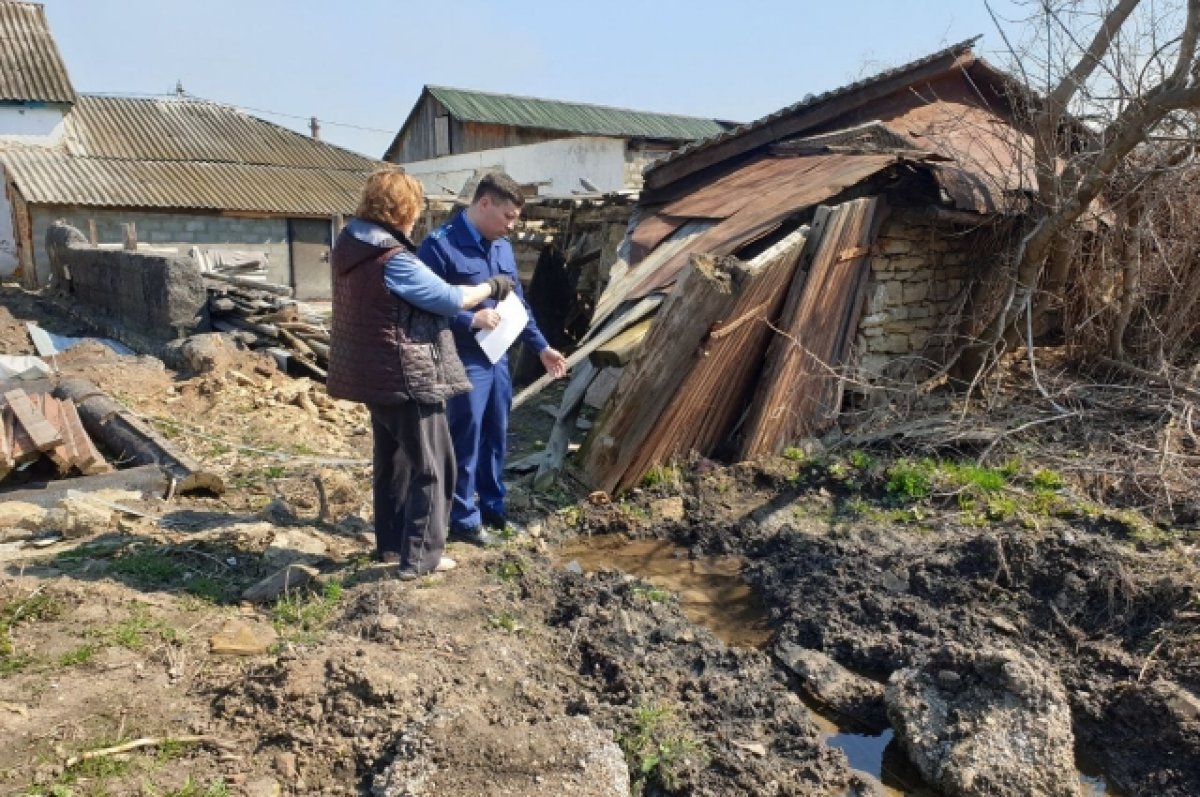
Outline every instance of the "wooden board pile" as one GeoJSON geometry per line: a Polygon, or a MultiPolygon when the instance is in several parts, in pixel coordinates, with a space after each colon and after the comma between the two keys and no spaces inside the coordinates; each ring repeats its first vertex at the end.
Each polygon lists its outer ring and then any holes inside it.
{"type": "Polygon", "coordinates": [[[315,314],[303,312],[300,305],[290,298],[291,288],[228,277],[219,278],[205,274],[205,284],[208,291],[208,305],[212,326],[215,330],[232,334],[250,348],[268,351],[279,360],[286,360],[288,367],[295,365],[302,373],[324,380],[328,366],[329,346],[329,329],[323,318],[315,314]]]}
{"type": "Polygon", "coordinates": [[[91,475],[113,471],[85,430],[73,400],[58,400],[47,393],[24,390],[9,383],[0,387],[0,482],[15,472],[43,457],[51,461],[59,476],[65,477],[72,474],[91,475]]]}

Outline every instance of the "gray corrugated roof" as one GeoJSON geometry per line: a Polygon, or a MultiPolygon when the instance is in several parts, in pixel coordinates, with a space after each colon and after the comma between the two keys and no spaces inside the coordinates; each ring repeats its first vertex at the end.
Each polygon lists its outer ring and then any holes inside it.
{"type": "Polygon", "coordinates": [[[67,117],[63,149],[15,148],[0,153],[0,158],[26,201],[36,204],[240,211],[308,215],[350,213],[355,208],[367,175],[383,163],[308,137],[218,103],[185,99],[133,99],[83,95],[67,117]]]}
{"type": "Polygon", "coordinates": [[[62,58],[52,38],[42,4],[0,1],[0,101],[70,103],[75,101],[76,96],[62,58]]]}
{"type": "Polygon", "coordinates": [[[281,214],[321,215],[353,213],[365,182],[366,172],[244,164],[183,161],[147,161],[73,157],[66,153],[29,148],[0,152],[0,158],[28,203],[78,206],[241,211],[281,214]]]}
{"type": "Polygon", "coordinates": [[[712,119],[634,110],[604,106],[426,85],[426,90],[447,108],[450,114],[463,121],[505,125],[526,128],[561,131],[585,135],[604,135],[621,137],[675,140],[696,140],[720,133],[729,126],[712,119]]]}
{"type": "Polygon", "coordinates": [[[655,171],[665,166],[691,157],[700,152],[768,126],[783,118],[798,114],[820,105],[852,94],[873,85],[933,63],[949,56],[956,56],[969,51],[980,37],[976,36],[904,65],[842,87],[814,96],[809,96],[794,104],[781,109],[762,118],[721,132],[713,136],[684,146],[650,164],[643,172],[647,177],[655,171]]]}
{"type": "Polygon", "coordinates": [[[223,104],[187,98],[155,99],[114,97],[84,94],[66,119],[66,144],[71,154],[83,157],[140,160],[195,161],[356,170],[369,170],[379,165],[378,161],[308,137],[223,104]]]}

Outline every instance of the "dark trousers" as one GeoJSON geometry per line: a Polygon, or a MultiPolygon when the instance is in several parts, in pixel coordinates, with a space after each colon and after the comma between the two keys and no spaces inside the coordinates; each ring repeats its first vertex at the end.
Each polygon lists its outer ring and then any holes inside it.
{"type": "Polygon", "coordinates": [[[437,566],[445,547],[450,507],[454,492],[455,459],[444,405],[409,402],[397,405],[369,405],[373,435],[373,492],[376,541],[379,553],[398,552],[402,566],[429,573],[437,566]]]}

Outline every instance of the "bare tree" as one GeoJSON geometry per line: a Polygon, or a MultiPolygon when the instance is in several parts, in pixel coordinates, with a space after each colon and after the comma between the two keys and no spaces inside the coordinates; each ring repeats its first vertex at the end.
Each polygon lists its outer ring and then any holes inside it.
{"type": "MultiPolygon", "coordinates": [[[[1128,173],[1138,160],[1134,156],[1166,131],[1184,131],[1176,147],[1160,157],[1160,165],[1175,167],[1192,153],[1188,114],[1200,107],[1200,0],[1033,0],[1017,4],[1034,12],[1025,19],[1035,33],[1032,40],[1019,46],[1006,38],[1016,73],[1020,75],[1032,135],[1028,140],[1037,184],[1032,226],[1018,241],[1012,256],[1006,293],[976,341],[962,350],[958,366],[973,373],[985,367],[1002,348],[1006,333],[1046,310],[1072,278],[1071,268],[1080,261],[1068,243],[1070,231],[1117,180],[1129,187],[1128,173]]],[[[1144,245],[1137,240],[1128,251],[1121,283],[1127,297],[1136,296],[1144,245]]],[[[1141,235],[1149,205],[1134,200],[1115,210],[1127,229],[1141,235]]],[[[1121,340],[1134,308],[1127,304],[1113,321],[1121,330],[1110,350],[1122,354],[1121,340]]],[[[1154,157],[1142,157],[1141,164],[1155,163],[1154,157]]]]}

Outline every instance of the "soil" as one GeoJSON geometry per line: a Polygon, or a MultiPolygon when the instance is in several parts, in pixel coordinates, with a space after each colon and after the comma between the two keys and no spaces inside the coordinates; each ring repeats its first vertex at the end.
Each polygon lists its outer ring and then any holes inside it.
{"type": "MultiPolygon", "coordinates": [[[[512,510],[528,532],[494,549],[451,545],[458,569],[408,583],[370,560],[370,439],[363,409],[327,398],[319,384],[282,375],[258,357],[235,350],[205,373],[178,373],[150,357],[122,357],[89,342],[57,358],[62,372],[86,377],[225,479],[224,495],[123,501],[107,530],[41,547],[1,545],[0,614],[0,793],[41,795],[618,795],[633,789],[647,795],[844,795],[881,793],[881,786],[828,744],[797,680],[773,652],[783,644],[819,651],[853,672],[878,682],[947,646],[1015,648],[1055,669],[1066,690],[1079,751],[1106,772],[1111,794],[1200,795],[1200,615],[1195,532],[1148,528],[1062,493],[1066,510],[985,521],[952,505],[899,510],[871,473],[797,458],[724,466],[702,461],[614,502],[568,485],[540,495],[514,476],[512,510]],[[581,573],[556,557],[559,546],[610,533],[675,541],[693,556],[742,556],[745,579],[758,590],[773,634],[765,648],[730,646],[684,616],[678,601],[615,569],[581,573]],[[241,592],[290,562],[311,565],[317,580],[268,604],[243,603],[241,592]],[[132,743],[131,748],[77,761],[85,753],[132,743]],[[246,656],[216,653],[230,639],[246,656]]],[[[23,323],[30,319],[61,335],[86,332],[44,299],[8,287],[0,291],[0,353],[33,354],[23,323]]],[[[512,448],[528,452],[549,433],[551,392],[516,414],[512,448]]],[[[898,793],[928,793],[892,778],[898,793]]]]}

